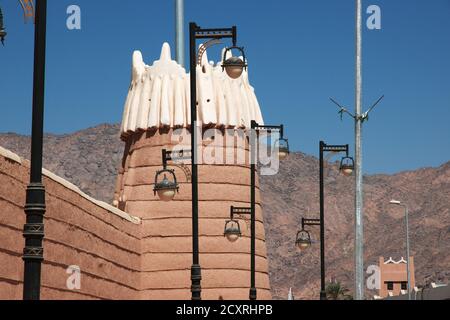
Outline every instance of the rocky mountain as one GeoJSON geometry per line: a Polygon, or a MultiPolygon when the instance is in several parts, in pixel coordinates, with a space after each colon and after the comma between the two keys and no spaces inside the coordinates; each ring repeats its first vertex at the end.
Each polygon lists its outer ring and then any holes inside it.
{"type": "MultiPolygon", "coordinates": [[[[365,266],[377,265],[380,256],[398,258],[405,256],[405,231],[403,209],[389,206],[389,200],[396,197],[409,205],[411,253],[415,260],[415,273],[418,285],[430,282],[448,282],[450,275],[450,179],[450,162],[436,168],[428,168],[391,175],[373,175],[364,177],[365,196],[364,200],[365,266]]],[[[319,210],[318,159],[301,153],[293,153],[281,165],[278,175],[261,177],[261,185],[265,219],[270,271],[274,298],[285,299],[291,286],[296,299],[317,298],[320,284],[319,242],[304,252],[299,252],[294,245],[296,233],[300,227],[301,217],[317,218],[319,210]]],[[[123,143],[119,140],[119,125],[104,124],[68,135],[46,135],[44,143],[44,167],[79,186],[82,190],[97,198],[111,203],[117,168],[123,152],[123,143]]],[[[353,227],[354,211],[353,196],[354,192],[353,179],[339,174],[337,163],[328,163],[325,174],[325,200],[326,258],[327,280],[336,279],[352,290],[353,286],[353,227]]],[[[29,137],[8,133],[0,135],[0,146],[9,149],[25,158],[29,158],[29,137]]],[[[319,240],[318,227],[310,227],[311,234],[314,239],[319,240]]],[[[378,292],[366,290],[367,298],[378,292]]]]}

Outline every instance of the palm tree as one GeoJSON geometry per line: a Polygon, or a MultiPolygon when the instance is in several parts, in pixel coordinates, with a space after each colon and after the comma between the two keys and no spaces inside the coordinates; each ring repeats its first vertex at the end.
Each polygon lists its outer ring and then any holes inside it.
{"type": "Polygon", "coordinates": [[[327,285],[326,290],[327,299],[330,300],[353,300],[353,295],[349,294],[350,290],[344,286],[339,282],[335,280],[331,282],[327,285]]]}

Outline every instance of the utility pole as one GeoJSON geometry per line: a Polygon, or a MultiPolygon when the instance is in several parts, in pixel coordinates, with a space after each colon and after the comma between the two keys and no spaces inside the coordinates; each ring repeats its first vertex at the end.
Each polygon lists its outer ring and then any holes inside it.
{"type": "Polygon", "coordinates": [[[176,60],[183,68],[185,63],[184,44],[184,6],[184,0],[175,0],[175,38],[176,56],[176,60]]]}
{"type": "Polygon", "coordinates": [[[379,98],[366,112],[362,112],[362,0],[356,0],[356,25],[355,76],[355,110],[354,114],[331,97],[330,100],[340,108],[339,113],[342,119],[344,113],[350,116],[354,119],[355,127],[355,216],[355,240],[354,247],[355,257],[354,261],[355,269],[355,300],[364,300],[364,274],[363,247],[364,243],[363,228],[363,183],[362,160],[362,126],[364,122],[368,121],[370,112],[383,100],[384,95],[379,98]]]}
{"type": "Polygon", "coordinates": [[[363,119],[361,115],[362,93],[362,0],[356,0],[356,76],[355,99],[355,184],[355,242],[354,246],[355,254],[355,296],[356,300],[364,300],[363,284],[364,282],[363,257],[363,191],[362,160],[362,123],[363,119]]]}

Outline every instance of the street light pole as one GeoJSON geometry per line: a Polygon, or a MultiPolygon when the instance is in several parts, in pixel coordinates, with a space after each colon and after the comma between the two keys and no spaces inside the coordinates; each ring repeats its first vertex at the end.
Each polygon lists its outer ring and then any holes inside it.
{"type": "Polygon", "coordinates": [[[256,212],[256,199],[255,195],[256,183],[256,156],[257,136],[255,130],[258,126],[257,122],[252,120],[251,124],[251,128],[250,139],[251,137],[250,154],[251,158],[250,160],[251,182],[251,246],[251,282],[249,296],[250,300],[257,300],[257,293],[255,281],[255,260],[256,238],[256,218],[255,220],[256,212]]]}
{"type": "Polygon", "coordinates": [[[284,126],[282,125],[276,126],[260,125],[252,119],[250,127],[249,141],[250,153],[250,169],[251,173],[250,194],[250,200],[251,204],[250,208],[238,207],[231,206],[230,211],[230,220],[226,220],[224,235],[231,242],[235,242],[241,235],[239,224],[234,218],[234,214],[246,214],[250,215],[251,223],[251,257],[250,268],[251,272],[250,281],[249,300],[257,300],[256,277],[256,204],[256,182],[257,156],[258,130],[276,130],[280,132],[280,139],[278,139],[278,158],[282,160],[286,158],[289,153],[289,147],[288,140],[284,138],[284,126]]]}
{"type": "MultiPolygon", "coordinates": [[[[258,133],[259,130],[279,130],[280,138],[277,143],[285,142],[284,146],[279,145],[279,151],[283,148],[288,148],[283,151],[287,155],[289,152],[287,140],[284,137],[284,125],[260,125],[254,119],[251,122],[250,140],[250,159],[251,181],[251,251],[255,253],[256,243],[256,185],[257,155],[258,133]]],[[[255,284],[255,254],[252,254],[251,257],[251,271],[252,269],[251,277],[250,300],[257,300],[257,292],[255,284]]]]}
{"type": "Polygon", "coordinates": [[[356,75],[355,98],[355,183],[355,296],[356,300],[364,300],[363,284],[364,280],[363,259],[363,243],[364,239],[363,234],[363,203],[362,148],[362,134],[361,134],[363,118],[361,116],[362,94],[362,8],[361,0],[356,0],[356,75]]]}
{"type": "Polygon", "coordinates": [[[183,68],[185,63],[184,46],[184,0],[175,0],[175,41],[176,47],[176,60],[183,68]]]}
{"type": "Polygon", "coordinates": [[[410,252],[409,233],[409,225],[408,218],[409,214],[407,206],[405,204],[404,208],[405,210],[405,214],[406,234],[406,252],[407,258],[406,256],[407,266],[407,282],[408,296],[408,300],[411,300],[411,287],[410,268],[410,252]]]}
{"type": "Polygon", "coordinates": [[[362,126],[365,121],[368,121],[370,113],[384,97],[384,95],[379,98],[366,112],[362,112],[362,0],[356,0],[356,23],[355,28],[356,30],[355,45],[355,113],[353,114],[340,104],[330,97],[330,100],[337,105],[340,109],[339,113],[342,119],[344,113],[348,114],[354,119],[355,129],[355,195],[355,240],[354,244],[355,258],[354,262],[355,270],[355,300],[364,300],[364,291],[363,287],[364,281],[364,273],[363,248],[364,244],[363,227],[363,221],[364,217],[363,210],[363,184],[362,161],[362,126]]]}
{"type": "MultiPolygon", "coordinates": [[[[192,197],[192,233],[193,263],[191,269],[191,286],[192,300],[201,300],[201,269],[199,261],[199,244],[198,213],[198,170],[197,161],[198,157],[197,134],[197,84],[196,77],[197,63],[201,60],[197,54],[196,39],[209,39],[215,41],[210,41],[203,46],[204,51],[210,45],[220,43],[216,41],[225,38],[232,38],[233,44],[232,48],[236,48],[237,34],[237,29],[234,25],[232,28],[208,29],[201,29],[195,22],[190,22],[189,26],[190,72],[190,113],[191,117],[190,121],[191,139],[192,197]]],[[[240,64],[234,70],[239,72],[234,73],[234,76],[239,77],[242,73],[243,69],[246,68],[245,57],[243,61],[239,60],[240,64]]],[[[228,68],[231,64],[226,61],[224,56],[223,69],[227,70],[227,74],[230,75],[228,68]]],[[[243,54],[243,48],[239,48],[243,54]]],[[[235,64],[230,67],[236,67],[235,64]]]]}
{"type": "MultiPolygon", "coordinates": [[[[327,145],[324,141],[320,141],[319,146],[319,168],[320,206],[320,244],[321,266],[321,283],[320,300],[327,300],[326,294],[325,281],[325,239],[324,210],[325,212],[324,203],[324,152],[345,152],[347,156],[342,159],[351,159],[348,154],[349,154],[349,145],[327,145]]],[[[342,160],[340,170],[344,172],[343,167],[344,164],[342,160]]],[[[353,164],[347,167],[353,171],[353,164]]]]}
{"type": "Polygon", "coordinates": [[[326,294],[325,281],[325,253],[324,255],[325,249],[325,243],[324,231],[325,233],[324,224],[324,175],[323,160],[324,162],[323,156],[325,144],[323,141],[320,141],[319,163],[320,163],[319,175],[320,185],[320,249],[321,279],[321,283],[320,300],[327,300],[326,294]]]}
{"type": "Polygon", "coordinates": [[[196,47],[196,32],[198,28],[196,24],[191,22],[190,25],[190,96],[191,132],[191,158],[192,186],[192,238],[193,262],[191,268],[191,286],[192,300],[201,300],[201,268],[199,262],[198,226],[198,180],[197,157],[198,148],[196,134],[197,108],[196,106],[197,102],[196,73],[197,60],[196,47]]]}
{"type": "Polygon", "coordinates": [[[41,274],[41,266],[43,259],[43,249],[42,244],[44,236],[45,193],[45,189],[42,180],[42,160],[43,138],[44,103],[45,81],[45,68],[46,22],[47,0],[37,0],[36,4],[35,25],[35,39],[34,62],[32,126],[31,149],[30,182],[26,191],[26,202],[24,210],[26,214],[26,223],[24,226],[23,235],[25,239],[25,247],[23,251],[24,269],[23,300],[40,300],[41,274]]]}

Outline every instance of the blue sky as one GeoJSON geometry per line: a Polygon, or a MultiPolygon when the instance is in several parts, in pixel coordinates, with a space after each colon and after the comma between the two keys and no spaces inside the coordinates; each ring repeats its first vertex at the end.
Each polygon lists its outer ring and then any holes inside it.
{"type": "MultiPolygon", "coordinates": [[[[250,80],[256,91],[266,123],[284,123],[293,149],[316,155],[320,138],[331,143],[353,145],[353,122],[348,117],[341,122],[336,108],[328,99],[334,97],[353,111],[354,105],[354,0],[283,0],[271,1],[249,0],[208,1],[204,0],[185,0],[186,22],[193,21],[204,27],[219,27],[238,26],[239,44],[245,46],[250,66],[250,80]]],[[[387,96],[364,126],[364,172],[369,173],[390,173],[426,166],[437,166],[450,159],[450,0],[363,0],[364,9],[373,4],[380,5],[382,12],[382,30],[363,29],[363,57],[364,103],[366,108],[382,94],[387,96]]],[[[148,65],[159,56],[162,43],[167,40],[172,46],[174,39],[174,0],[96,0],[48,0],[48,29],[45,131],[55,133],[67,133],[106,122],[115,123],[120,122],[130,77],[131,54],[134,49],[140,49],[148,65]],[[80,5],[82,12],[82,31],[69,31],[66,27],[66,8],[72,4],[80,5]]],[[[1,111],[0,132],[16,132],[29,135],[31,124],[31,107],[33,48],[33,26],[23,23],[22,13],[17,1],[0,0],[8,33],[6,47],[0,47],[0,105],[1,111]]],[[[208,53],[210,59],[219,60],[219,52],[217,48],[208,53]]]]}

